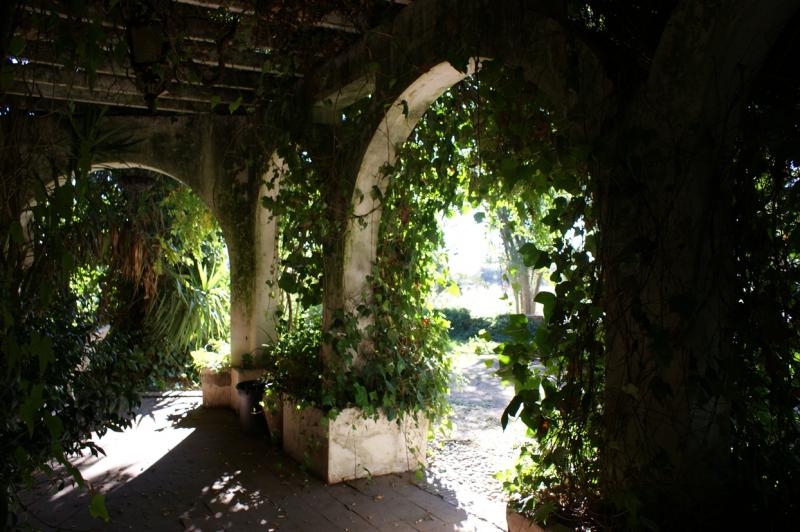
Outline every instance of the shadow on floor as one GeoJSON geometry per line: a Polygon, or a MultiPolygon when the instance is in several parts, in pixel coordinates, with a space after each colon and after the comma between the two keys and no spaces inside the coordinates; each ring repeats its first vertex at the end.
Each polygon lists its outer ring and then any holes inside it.
{"type": "Polygon", "coordinates": [[[493,525],[469,515],[463,509],[419,488],[414,482],[414,474],[392,475],[329,486],[305,473],[300,467],[269,444],[267,436],[249,437],[240,434],[236,418],[231,411],[200,408],[198,398],[177,396],[147,399],[143,404],[132,428],[122,433],[107,434],[99,442],[108,456],[79,458],[76,463],[93,488],[105,494],[111,522],[106,524],[89,516],[87,491],[67,487],[57,493],[48,493],[44,483],[21,496],[29,509],[28,522],[33,527],[46,530],[158,530],[170,531],[243,530],[291,530],[314,531],[343,530],[498,530],[493,525]]]}

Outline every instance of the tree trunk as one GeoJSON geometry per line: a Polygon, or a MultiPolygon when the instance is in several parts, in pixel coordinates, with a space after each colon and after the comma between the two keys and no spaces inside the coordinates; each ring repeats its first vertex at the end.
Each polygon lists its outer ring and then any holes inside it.
{"type": "Polygon", "coordinates": [[[626,136],[625,151],[620,144],[613,152],[626,154],[625,164],[615,163],[603,191],[601,225],[603,236],[601,259],[604,266],[607,352],[606,363],[606,426],[608,439],[604,451],[605,489],[616,495],[639,497],[649,516],[667,524],[678,515],[689,515],[703,507],[711,497],[722,494],[726,485],[728,437],[727,402],[722,385],[713,391],[698,384],[715,381],[729,352],[730,340],[726,335],[732,296],[733,253],[730,214],[731,192],[723,177],[725,167],[711,155],[720,152],[712,143],[699,145],[689,152],[671,152],[663,130],[636,146],[626,136]]]}
{"type": "Polygon", "coordinates": [[[535,300],[539,293],[541,289],[541,284],[543,280],[543,273],[540,271],[535,271],[534,274],[535,281],[533,285],[531,296],[531,309],[532,307],[531,315],[535,314],[535,300]]]}
{"type": "Polygon", "coordinates": [[[506,270],[508,274],[514,296],[515,308],[516,313],[522,313],[532,316],[534,307],[533,300],[536,294],[532,294],[530,270],[525,264],[519,250],[525,243],[525,239],[514,233],[510,220],[510,216],[507,210],[501,207],[497,211],[497,217],[501,224],[500,233],[507,265],[506,270]]]}
{"type": "Polygon", "coordinates": [[[517,276],[519,287],[519,297],[520,305],[519,312],[529,316],[533,315],[533,300],[530,275],[529,269],[523,264],[517,264],[517,276]]]}

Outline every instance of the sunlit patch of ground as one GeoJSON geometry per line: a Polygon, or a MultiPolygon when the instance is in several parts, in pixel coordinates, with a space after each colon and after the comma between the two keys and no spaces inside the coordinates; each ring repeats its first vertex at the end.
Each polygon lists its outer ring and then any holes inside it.
{"type": "MultiPolygon", "coordinates": [[[[479,344],[473,343],[457,344],[454,375],[456,383],[451,395],[453,429],[447,433],[438,435],[432,444],[426,476],[426,488],[440,494],[448,501],[457,501],[472,513],[505,529],[505,514],[506,498],[502,490],[501,482],[495,478],[496,473],[511,468],[518,453],[518,448],[525,436],[525,427],[519,420],[512,420],[504,432],[500,424],[501,414],[514,394],[512,386],[503,385],[494,372],[496,362],[491,354],[478,355],[473,352],[479,344]],[[487,367],[486,362],[492,363],[492,367],[487,367]]],[[[482,349],[491,351],[491,345],[484,344],[482,349]]]]}

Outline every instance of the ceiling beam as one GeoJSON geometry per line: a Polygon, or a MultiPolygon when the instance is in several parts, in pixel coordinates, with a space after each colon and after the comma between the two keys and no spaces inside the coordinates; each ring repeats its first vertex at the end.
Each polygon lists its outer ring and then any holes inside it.
{"type": "MultiPolygon", "coordinates": [[[[33,102],[37,108],[40,102],[46,107],[46,101],[60,101],[136,109],[147,111],[148,107],[140,95],[119,94],[109,95],[104,95],[86,89],[74,87],[67,87],[36,82],[28,83],[20,81],[13,81],[5,94],[22,97],[27,101],[33,102]]],[[[210,104],[200,105],[196,102],[164,101],[157,106],[158,111],[177,113],[208,113],[210,104]]]]}
{"type": "MultiPolygon", "coordinates": [[[[64,99],[73,94],[85,101],[90,100],[94,103],[106,103],[128,107],[146,107],[145,99],[132,80],[123,76],[99,74],[92,79],[83,71],[70,71],[62,66],[29,65],[10,65],[14,76],[15,82],[10,94],[49,97],[64,99]]],[[[173,107],[173,102],[190,103],[190,111],[212,111],[212,100],[224,106],[238,101],[242,105],[252,104],[255,100],[254,91],[239,91],[198,86],[173,85],[157,99],[159,107],[173,107]]],[[[186,106],[178,106],[179,111],[185,110],[186,106]]]]}

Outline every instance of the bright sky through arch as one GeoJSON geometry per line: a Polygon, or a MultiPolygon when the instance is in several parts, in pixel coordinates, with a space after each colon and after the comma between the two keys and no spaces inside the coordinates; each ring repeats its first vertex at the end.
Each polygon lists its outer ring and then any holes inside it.
{"type": "Polygon", "coordinates": [[[474,218],[475,211],[471,210],[443,220],[443,229],[445,245],[445,250],[449,258],[449,264],[451,275],[456,276],[460,274],[466,276],[478,275],[482,268],[496,267],[501,245],[497,231],[490,230],[487,222],[477,223],[474,218]]]}

